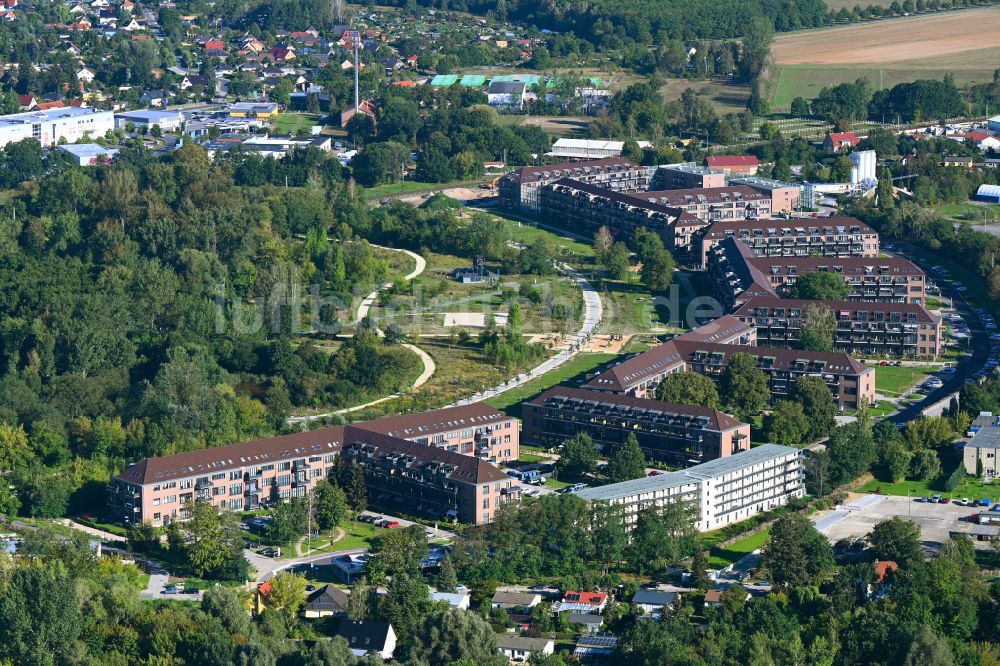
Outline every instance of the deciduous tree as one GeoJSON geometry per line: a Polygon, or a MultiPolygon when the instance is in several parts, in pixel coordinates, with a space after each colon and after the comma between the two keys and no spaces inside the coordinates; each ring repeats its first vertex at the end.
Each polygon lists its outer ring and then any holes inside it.
{"type": "Polygon", "coordinates": [[[701,406],[716,409],[720,408],[720,402],[718,390],[711,378],[693,371],[686,371],[667,375],[657,387],[656,396],[658,400],[680,404],[701,406]]]}

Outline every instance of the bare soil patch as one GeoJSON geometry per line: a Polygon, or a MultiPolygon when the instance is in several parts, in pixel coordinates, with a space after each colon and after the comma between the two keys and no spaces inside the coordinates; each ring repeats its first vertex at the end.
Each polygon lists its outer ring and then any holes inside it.
{"type": "Polygon", "coordinates": [[[777,65],[811,64],[834,65],[877,64],[881,66],[918,61],[938,60],[938,67],[946,64],[940,60],[973,51],[995,63],[1000,59],[1000,6],[964,11],[951,11],[933,15],[925,15],[781,35],[776,38],[771,50],[777,65]]]}

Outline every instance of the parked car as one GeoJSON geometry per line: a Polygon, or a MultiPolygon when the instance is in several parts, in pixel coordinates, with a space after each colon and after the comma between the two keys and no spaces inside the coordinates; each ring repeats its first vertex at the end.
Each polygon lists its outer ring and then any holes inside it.
{"type": "Polygon", "coordinates": [[[169,594],[167,595],[177,594],[178,590],[173,586],[172,586],[165,588],[162,592],[162,594],[169,594]]]}
{"type": "Polygon", "coordinates": [[[962,506],[969,506],[970,502],[968,498],[963,498],[955,501],[955,504],[962,506]]]}
{"type": "Polygon", "coordinates": [[[266,557],[272,557],[275,552],[273,548],[268,547],[258,551],[258,555],[259,554],[266,557]]]}
{"type": "Polygon", "coordinates": [[[949,504],[951,501],[951,499],[949,498],[942,498],[940,501],[941,504],[949,504]]]}
{"type": "Polygon", "coordinates": [[[928,500],[932,503],[938,503],[942,500],[942,496],[939,494],[935,494],[928,500]]]}
{"type": "Polygon", "coordinates": [[[385,520],[381,525],[383,528],[392,529],[400,527],[400,522],[393,520],[385,520]]]}

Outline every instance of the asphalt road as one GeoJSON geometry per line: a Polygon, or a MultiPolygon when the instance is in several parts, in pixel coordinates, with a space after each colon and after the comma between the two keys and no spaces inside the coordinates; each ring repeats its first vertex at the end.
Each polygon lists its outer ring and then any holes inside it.
{"type": "MultiPolygon", "coordinates": [[[[906,422],[918,418],[924,408],[941,400],[961,389],[965,381],[981,370],[989,355],[991,347],[989,335],[978,316],[962,294],[953,289],[948,282],[937,280],[938,285],[944,294],[951,298],[957,311],[964,319],[970,330],[970,350],[973,356],[971,360],[959,365],[956,372],[945,381],[942,387],[928,394],[926,398],[889,417],[893,422],[906,422]]],[[[907,254],[906,258],[920,266],[924,271],[929,273],[929,267],[921,264],[911,257],[912,249],[907,243],[897,243],[907,254]]]]}

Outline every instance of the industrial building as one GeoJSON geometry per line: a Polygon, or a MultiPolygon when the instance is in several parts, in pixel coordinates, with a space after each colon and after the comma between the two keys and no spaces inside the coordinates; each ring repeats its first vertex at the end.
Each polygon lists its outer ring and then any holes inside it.
{"type": "Polygon", "coordinates": [[[134,111],[117,113],[114,117],[116,127],[125,128],[130,124],[135,127],[149,129],[157,125],[162,132],[178,132],[184,123],[184,115],[178,110],[171,111],[153,110],[138,110],[134,111]]]}
{"type": "MultiPolygon", "coordinates": [[[[113,519],[127,525],[146,522],[158,527],[186,517],[184,505],[190,501],[209,502],[220,510],[251,510],[292,497],[301,497],[320,480],[328,476],[342,447],[359,442],[375,444],[380,454],[405,448],[424,470],[433,461],[456,468],[455,483],[469,483],[478,478],[492,478],[501,473],[488,462],[505,462],[518,458],[518,421],[481,403],[474,404],[339,426],[142,460],[111,479],[107,488],[109,510],[113,519]],[[406,448],[392,442],[404,442],[420,448],[406,448]],[[474,467],[475,476],[462,476],[474,467]]],[[[478,521],[483,512],[464,505],[455,509],[463,520],[478,521]]],[[[514,491],[505,485],[490,494],[507,495],[514,491]]]]}
{"type": "Polygon", "coordinates": [[[500,200],[508,207],[535,212],[540,211],[539,190],[544,187],[561,179],[566,178],[618,192],[637,192],[647,189],[650,175],[655,168],[637,165],[628,160],[616,158],[609,159],[526,167],[508,173],[499,180],[498,187],[500,200]]]}
{"type": "Polygon", "coordinates": [[[0,116],[0,147],[26,139],[35,139],[45,146],[53,146],[62,141],[66,143],[75,143],[83,139],[95,139],[114,129],[114,114],[110,111],[76,107],[62,107],[48,110],[41,110],[0,116]]]}
{"type": "Polygon", "coordinates": [[[590,502],[622,507],[626,528],[633,529],[640,511],[649,507],[663,506],[675,502],[689,502],[696,514],[696,526],[699,531],[709,531],[750,518],[759,513],[779,507],[794,499],[805,495],[802,452],[798,449],[772,444],[766,444],[741,453],[700,464],[688,469],[579,491],[577,496],[590,502]]]}
{"type": "Polygon", "coordinates": [[[631,435],[635,436],[647,460],[656,460],[672,466],[683,467],[749,450],[750,426],[718,410],[704,407],[677,404],[605,392],[556,386],[522,405],[522,441],[541,446],[555,446],[581,432],[588,433],[605,456],[613,455],[631,435]]]}
{"type": "Polygon", "coordinates": [[[734,222],[715,223],[703,229],[699,234],[701,240],[700,265],[707,268],[710,250],[723,240],[731,237],[739,239],[758,257],[773,257],[777,256],[798,257],[822,256],[827,257],[877,257],[880,249],[879,234],[868,225],[853,217],[837,217],[833,218],[809,219],[746,220],[734,222]]]}
{"type": "Polygon", "coordinates": [[[921,305],[902,303],[862,303],[853,301],[803,300],[756,297],[747,302],[732,315],[755,327],[758,344],[762,346],[795,348],[799,346],[799,335],[808,305],[830,309],[836,321],[833,342],[834,350],[862,357],[877,356],[937,358],[942,352],[943,326],[941,318],[931,314],[921,305]]]}

